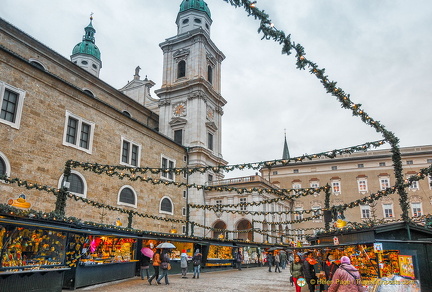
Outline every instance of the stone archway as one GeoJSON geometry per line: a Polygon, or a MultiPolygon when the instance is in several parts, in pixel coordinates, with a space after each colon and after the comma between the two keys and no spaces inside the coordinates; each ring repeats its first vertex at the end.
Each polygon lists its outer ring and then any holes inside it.
{"type": "MultiPolygon", "coordinates": [[[[227,226],[225,222],[221,220],[219,220],[215,222],[213,226],[214,229],[225,229],[226,231],[227,226]]],[[[219,238],[220,236],[224,236],[225,238],[225,231],[213,230],[213,238],[219,238]]]]}
{"type": "MultiPolygon", "coordinates": [[[[239,231],[252,229],[252,225],[250,221],[246,219],[243,219],[238,222],[236,230],[239,231]]],[[[237,234],[237,239],[244,240],[252,240],[252,236],[253,232],[251,231],[247,232],[241,232],[237,234]]]]}

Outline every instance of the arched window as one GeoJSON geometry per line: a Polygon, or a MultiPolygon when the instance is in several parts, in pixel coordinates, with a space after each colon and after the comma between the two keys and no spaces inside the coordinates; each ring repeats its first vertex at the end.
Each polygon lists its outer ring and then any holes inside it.
{"type": "Polygon", "coordinates": [[[10,170],[10,166],[9,162],[4,154],[0,152],[0,176],[6,175],[10,175],[8,174],[10,170]]]}
{"type": "Polygon", "coordinates": [[[121,113],[124,113],[122,114],[128,117],[131,117],[131,114],[127,111],[125,110],[121,113]]]}
{"type": "Polygon", "coordinates": [[[69,175],[68,180],[69,184],[65,184],[65,179],[63,174],[62,176],[61,183],[59,187],[66,186],[67,186],[69,192],[73,193],[77,195],[84,196],[85,198],[87,188],[85,180],[83,176],[79,173],[75,171],[71,171],[73,172],[69,175]]]}
{"type": "Polygon", "coordinates": [[[226,236],[224,231],[221,230],[225,230],[227,227],[226,223],[222,221],[217,221],[214,225],[213,229],[218,229],[213,231],[213,238],[219,238],[221,239],[225,237],[226,236]]]}
{"type": "Polygon", "coordinates": [[[162,213],[166,213],[173,214],[173,206],[172,202],[168,197],[164,197],[160,202],[160,212],[162,213]]]}
{"type": "Polygon", "coordinates": [[[0,176],[2,176],[6,174],[6,164],[4,160],[0,157],[0,176]]]}
{"type": "Polygon", "coordinates": [[[186,75],[186,62],[183,60],[178,63],[178,67],[177,78],[185,77],[186,75]]]}
{"type": "Polygon", "coordinates": [[[89,90],[87,89],[84,89],[83,92],[87,95],[93,98],[96,96],[89,90]]]}
{"type": "Polygon", "coordinates": [[[136,196],[137,198],[135,191],[129,186],[123,186],[120,190],[120,191],[118,199],[118,204],[121,205],[126,205],[136,207],[137,203],[136,196]]]}
{"type": "Polygon", "coordinates": [[[33,65],[33,66],[38,68],[44,71],[46,71],[46,68],[39,62],[35,60],[31,59],[29,60],[31,65],[33,65]]]}
{"type": "Polygon", "coordinates": [[[208,80],[212,85],[213,75],[213,70],[211,66],[209,64],[208,69],[208,80]]]}

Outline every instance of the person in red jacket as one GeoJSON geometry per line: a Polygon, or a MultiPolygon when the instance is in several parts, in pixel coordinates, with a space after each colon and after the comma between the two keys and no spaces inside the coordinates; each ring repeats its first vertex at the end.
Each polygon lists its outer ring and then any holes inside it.
{"type": "Polygon", "coordinates": [[[366,292],[366,290],[361,284],[361,276],[358,270],[353,266],[351,264],[350,258],[344,255],[341,259],[341,264],[339,268],[338,268],[333,276],[330,287],[329,286],[328,292],[366,292]]]}

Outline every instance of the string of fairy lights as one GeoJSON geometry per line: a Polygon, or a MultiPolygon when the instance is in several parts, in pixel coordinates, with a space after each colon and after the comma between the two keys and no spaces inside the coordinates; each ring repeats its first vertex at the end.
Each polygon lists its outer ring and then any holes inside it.
{"type": "MultiPolygon", "coordinates": [[[[190,221],[170,218],[166,218],[138,212],[108,205],[67,192],[67,197],[83,202],[94,207],[101,208],[146,218],[168,222],[177,223],[189,223],[195,226],[219,232],[223,231],[231,233],[245,233],[259,230],[255,228],[243,230],[233,230],[219,229],[206,226],[190,221]]],[[[294,211],[268,212],[259,212],[259,214],[290,214],[310,213],[314,212],[316,215],[310,217],[289,221],[269,222],[265,220],[253,220],[258,223],[273,225],[293,224],[318,219],[323,215],[320,213],[326,209],[319,209],[304,210],[304,212],[294,211]]],[[[32,210],[20,210],[11,206],[0,204],[0,212],[5,213],[12,213],[34,218],[39,218],[57,220],[62,220],[62,216],[55,212],[46,213],[32,210]]],[[[361,204],[366,204],[371,203],[387,195],[395,193],[397,187],[394,186],[349,203],[342,205],[332,207],[333,210],[343,211],[349,208],[353,208],[361,204]]],[[[57,196],[61,191],[61,189],[45,185],[16,178],[10,178],[4,175],[0,179],[5,182],[11,184],[15,183],[22,187],[29,189],[34,189],[42,191],[50,192],[57,196]]],[[[413,181],[418,181],[424,179],[432,174],[432,166],[422,169],[416,174],[411,176],[404,181],[403,188],[409,187],[413,181]]],[[[221,205],[210,205],[208,206],[202,205],[210,210],[246,213],[242,210],[228,210],[220,209],[221,205]]],[[[345,229],[370,227],[372,225],[365,223],[355,223],[351,222],[345,229]]],[[[72,217],[67,218],[62,221],[75,222],[79,222],[82,220],[72,217]]],[[[316,189],[306,189],[305,193],[312,194],[316,194],[316,189]]],[[[245,204],[234,204],[232,205],[222,205],[226,207],[241,207],[245,204]]],[[[90,222],[86,222],[87,225],[99,226],[104,226],[104,224],[99,224],[90,222]]],[[[392,222],[392,220],[387,219],[383,222],[387,223],[392,222]]],[[[325,191],[328,186],[320,188],[325,191]]],[[[417,221],[422,220],[418,217],[414,219],[417,221]]],[[[123,227],[115,227],[118,229],[126,229],[123,227]]],[[[308,230],[306,229],[292,229],[295,230],[308,230]]],[[[329,232],[334,231],[330,228],[329,232]]],[[[260,230],[265,233],[266,231],[260,230]]]]}
{"type": "MultiPolygon", "coordinates": [[[[171,168],[133,167],[106,165],[86,162],[86,163],[70,160],[66,162],[65,177],[69,176],[71,168],[80,168],[99,174],[105,174],[112,177],[116,176],[120,179],[125,179],[150,183],[155,185],[159,184],[167,186],[172,185],[178,187],[194,188],[201,190],[222,192],[223,191],[235,192],[239,194],[252,193],[267,193],[282,196],[278,198],[265,200],[257,202],[222,205],[203,205],[189,204],[189,207],[214,211],[256,215],[269,214],[275,214],[269,212],[249,213],[254,211],[236,210],[225,210],[220,208],[243,208],[249,206],[257,206],[263,204],[270,204],[285,200],[290,200],[315,193],[316,189],[305,189],[301,191],[289,189],[257,188],[238,188],[223,186],[210,186],[190,184],[143,176],[147,174],[162,174],[166,173],[183,174],[203,173],[210,171],[216,173],[237,170],[270,168],[276,166],[285,166],[292,163],[324,157],[333,158],[342,154],[349,154],[358,151],[365,151],[373,147],[378,147],[386,143],[390,143],[396,182],[395,186],[349,203],[330,207],[334,210],[342,211],[348,208],[354,208],[360,204],[371,203],[389,194],[399,193],[402,212],[402,220],[407,223],[410,219],[408,213],[408,197],[406,189],[413,181],[417,181],[432,173],[432,166],[405,180],[403,178],[399,139],[382,124],[371,117],[362,107],[351,100],[349,95],[325,74],[325,69],[320,67],[306,57],[305,49],[298,43],[292,41],[291,36],[276,28],[265,12],[257,8],[257,1],[239,0],[223,0],[235,7],[243,7],[248,14],[260,22],[258,32],[262,35],[262,39],[273,40],[282,46],[282,54],[291,55],[295,50],[296,65],[301,71],[306,69],[320,81],[327,92],[336,98],[344,109],[350,110],[353,116],[359,117],[366,124],[370,126],[383,135],[384,139],[379,141],[371,142],[356,146],[309,155],[305,154],[295,158],[222,166],[208,166],[193,168],[171,168]],[[293,191],[294,195],[287,195],[293,191]]],[[[11,184],[15,183],[20,187],[53,193],[58,199],[56,203],[56,211],[47,213],[31,210],[20,210],[10,206],[0,204],[0,212],[15,213],[25,216],[56,220],[70,220],[70,222],[81,221],[73,217],[65,218],[64,213],[67,198],[82,202],[91,206],[129,214],[129,218],[136,216],[176,223],[189,223],[199,227],[216,231],[220,230],[189,221],[155,216],[108,205],[72,194],[63,188],[60,189],[16,178],[12,179],[4,175],[0,179],[11,184]]],[[[323,215],[319,214],[298,220],[277,222],[257,221],[253,222],[272,225],[291,224],[317,219],[323,215]]],[[[350,222],[347,228],[362,228],[368,224],[364,225],[350,222]]],[[[255,232],[267,234],[263,230],[248,229],[240,232],[255,232]]],[[[302,213],[309,214],[326,209],[303,210],[302,213]]],[[[300,212],[286,211],[279,214],[298,214],[300,212]]],[[[108,225],[112,228],[126,229],[123,227],[115,227],[108,225]]]]}

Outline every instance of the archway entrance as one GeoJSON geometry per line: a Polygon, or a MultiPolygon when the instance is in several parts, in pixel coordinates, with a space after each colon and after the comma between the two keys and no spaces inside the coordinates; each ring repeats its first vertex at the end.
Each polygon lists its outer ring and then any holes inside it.
{"type": "MultiPolygon", "coordinates": [[[[252,225],[250,221],[245,219],[242,219],[237,225],[237,230],[240,231],[244,230],[248,230],[252,228],[252,225]]],[[[237,234],[237,238],[241,240],[252,240],[252,231],[248,231],[250,232],[240,232],[237,234]]]]}

